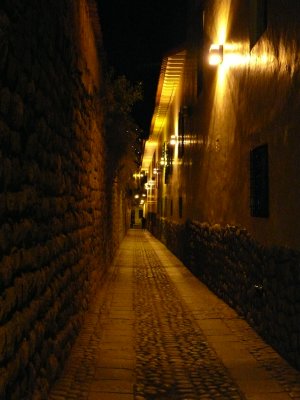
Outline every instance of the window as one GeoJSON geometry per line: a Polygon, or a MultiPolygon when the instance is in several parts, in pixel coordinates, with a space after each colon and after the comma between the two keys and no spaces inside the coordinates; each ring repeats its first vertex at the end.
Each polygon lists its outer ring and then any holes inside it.
{"type": "Polygon", "coordinates": [[[257,147],[250,152],[250,200],[251,216],[256,217],[269,217],[269,194],[268,151],[268,145],[266,144],[261,146],[257,147]]]}
{"type": "Polygon", "coordinates": [[[250,3],[250,14],[249,12],[250,18],[249,20],[250,24],[249,28],[250,40],[250,50],[252,49],[266,29],[267,27],[267,0],[250,0],[249,5],[250,3]]]}

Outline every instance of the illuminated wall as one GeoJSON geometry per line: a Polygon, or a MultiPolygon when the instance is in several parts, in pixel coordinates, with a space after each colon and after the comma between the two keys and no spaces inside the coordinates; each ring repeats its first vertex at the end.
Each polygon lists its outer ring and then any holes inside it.
{"type": "Polygon", "coordinates": [[[180,105],[174,101],[165,126],[176,126],[177,113],[180,107],[186,106],[188,111],[188,122],[186,128],[184,158],[177,163],[175,155],[171,186],[163,189],[173,197],[173,215],[167,213],[166,217],[183,222],[187,218],[211,223],[230,224],[243,226],[259,241],[266,244],[284,245],[299,249],[300,245],[300,187],[298,180],[300,169],[298,158],[300,117],[299,78],[299,26],[297,17],[300,5],[294,0],[283,6],[281,1],[268,1],[267,26],[250,50],[251,27],[262,22],[264,15],[254,15],[251,8],[256,1],[244,2],[233,0],[208,1],[203,17],[199,15],[198,22],[204,23],[203,60],[203,87],[201,93],[196,93],[197,77],[195,70],[195,51],[188,47],[180,105]],[[269,186],[269,217],[252,217],[250,210],[250,151],[263,144],[268,144],[269,186]],[[218,66],[209,66],[206,57],[211,43],[223,44],[223,62],[218,66]],[[182,192],[183,217],[178,218],[176,192],[182,192]]]}
{"type": "Polygon", "coordinates": [[[155,111],[152,119],[150,139],[146,142],[142,165],[142,170],[146,173],[148,178],[147,191],[147,213],[151,213],[160,216],[165,216],[168,205],[173,192],[178,190],[178,186],[176,176],[178,170],[175,166],[177,158],[177,146],[175,145],[178,135],[178,114],[180,107],[183,71],[186,52],[183,50],[179,50],[165,57],[162,64],[155,105],[155,111]],[[168,177],[172,178],[172,185],[166,185],[168,177]]]}
{"type": "MultiPolygon", "coordinates": [[[[159,158],[165,143],[175,134],[175,143],[172,160],[172,170],[165,182],[165,167],[157,181],[157,202],[156,225],[151,231],[215,293],[234,308],[256,329],[258,333],[295,367],[300,368],[300,355],[298,311],[300,243],[300,187],[299,183],[300,169],[299,155],[300,141],[300,97],[299,93],[300,73],[300,26],[298,21],[300,1],[268,0],[268,11],[264,0],[215,0],[207,1],[205,10],[200,9],[203,2],[196,0],[192,3],[198,5],[191,13],[193,23],[201,26],[190,24],[190,34],[185,53],[184,66],[175,94],[169,101],[155,146],[159,158]],[[213,66],[208,64],[208,53],[213,43],[213,55],[220,55],[221,64],[213,66]]],[[[162,74],[159,87],[165,81],[162,74]]],[[[150,162],[149,171],[154,168],[150,162]]]]}

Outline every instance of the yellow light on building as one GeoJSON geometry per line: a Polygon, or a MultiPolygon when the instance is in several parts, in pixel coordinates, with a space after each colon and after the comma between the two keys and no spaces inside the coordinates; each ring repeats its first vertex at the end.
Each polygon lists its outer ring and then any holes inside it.
{"type": "MultiPolygon", "coordinates": [[[[165,57],[162,65],[155,104],[155,108],[151,124],[151,134],[145,145],[145,148],[142,165],[142,169],[148,170],[152,161],[154,152],[155,152],[158,146],[159,138],[161,136],[167,122],[167,116],[169,109],[169,107],[173,100],[181,80],[183,72],[186,54],[186,50],[182,50],[171,55],[165,57]]],[[[161,166],[165,165],[164,158],[159,161],[161,166]]]]}
{"type": "Polygon", "coordinates": [[[176,136],[175,135],[171,135],[170,144],[171,145],[176,145],[177,139],[176,141],[176,136]]]}
{"type": "Polygon", "coordinates": [[[223,45],[216,44],[212,44],[210,47],[209,52],[208,61],[210,65],[214,65],[215,66],[221,64],[223,61],[223,45]]]}

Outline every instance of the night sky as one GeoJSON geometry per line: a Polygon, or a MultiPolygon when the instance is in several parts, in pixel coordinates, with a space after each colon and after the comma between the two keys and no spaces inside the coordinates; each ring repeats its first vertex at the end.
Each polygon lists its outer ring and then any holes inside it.
{"type": "Polygon", "coordinates": [[[161,63],[164,54],[184,42],[185,38],[186,0],[97,0],[99,9],[100,19],[103,35],[104,45],[109,64],[116,70],[117,74],[124,74],[131,82],[143,82],[144,98],[143,102],[135,107],[134,118],[147,135],[149,131],[154,104],[156,90],[161,63]]]}

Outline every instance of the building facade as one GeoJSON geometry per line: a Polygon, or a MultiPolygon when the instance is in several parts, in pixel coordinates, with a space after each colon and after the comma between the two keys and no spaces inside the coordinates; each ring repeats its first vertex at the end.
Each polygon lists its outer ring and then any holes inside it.
{"type": "Polygon", "coordinates": [[[300,239],[300,196],[298,151],[300,147],[300,91],[300,26],[298,18],[300,5],[297,1],[269,0],[252,0],[245,2],[234,0],[219,0],[203,1],[191,0],[187,41],[182,47],[165,56],[163,61],[149,140],[146,145],[142,168],[148,175],[148,215],[152,231],[178,255],[215,291],[231,304],[255,326],[261,334],[295,365],[300,366],[300,295],[300,266],[299,261],[300,239]]]}

